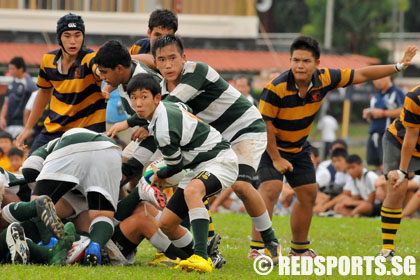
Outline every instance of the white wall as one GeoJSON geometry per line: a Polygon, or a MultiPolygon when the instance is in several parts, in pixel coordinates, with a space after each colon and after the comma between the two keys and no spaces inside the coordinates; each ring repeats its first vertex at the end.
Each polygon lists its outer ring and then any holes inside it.
{"type": "MultiPolygon", "coordinates": [[[[179,35],[186,37],[231,38],[256,38],[258,35],[258,18],[255,16],[217,16],[195,15],[188,15],[178,14],[179,26],[179,35]]],[[[132,35],[136,36],[141,35],[146,35],[149,14],[135,13],[117,13],[95,12],[83,12],[77,11],[76,13],[82,16],[86,25],[86,34],[109,34],[132,35]]],[[[55,32],[57,20],[67,12],[61,11],[0,9],[0,30],[15,31],[38,32],[55,32]]]]}

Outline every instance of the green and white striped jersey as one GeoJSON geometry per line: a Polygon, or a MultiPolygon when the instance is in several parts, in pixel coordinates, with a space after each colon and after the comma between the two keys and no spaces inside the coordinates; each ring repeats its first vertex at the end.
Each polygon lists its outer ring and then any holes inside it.
{"type": "MultiPolygon", "coordinates": [[[[101,133],[99,133],[83,128],[72,128],[64,133],[61,137],[53,140],[42,146],[33,152],[29,158],[25,162],[29,160],[38,162],[39,163],[31,168],[35,169],[42,168],[41,162],[45,162],[68,155],[79,152],[99,150],[110,148],[120,149],[112,139],[101,133]]],[[[23,167],[29,167],[25,163],[23,167]]]]}
{"type": "Polygon", "coordinates": [[[23,201],[29,201],[30,199],[31,193],[31,189],[30,188],[24,179],[23,175],[14,173],[7,171],[0,167],[0,179],[3,183],[3,185],[15,194],[23,201]]]}
{"type": "Polygon", "coordinates": [[[2,180],[5,187],[9,187],[9,182],[17,181],[23,179],[23,175],[10,172],[6,170],[4,170],[1,166],[0,169],[0,179],[2,180]]]}
{"type": "Polygon", "coordinates": [[[155,111],[149,126],[149,131],[153,133],[156,144],[159,150],[160,150],[167,165],[169,174],[174,174],[184,169],[190,168],[192,169],[202,162],[210,160],[214,158],[222,151],[230,148],[229,142],[223,138],[219,132],[187,111],[182,105],[166,101],[160,102],[155,111]]]}
{"type": "Polygon", "coordinates": [[[251,104],[243,95],[227,82],[211,67],[201,62],[186,61],[180,82],[172,92],[168,92],[165,78],[161,83],[163,96],[167,95],[164,100],[168,101],[185,103],[193,109],[193,114],[216,129],[222,134],[224,138],[233,143],[240,140],[256,138],[262,132],[266,132],[266,127],[261,115],[256,107],[251,104]]]}
{"type": "MultiPolygon", "coordinates": [[[[130,116],[136,115],[135,109],[132,107],[129,96],[126,89],[127,84],[120,84],[118,87],[119,93],[122,103],[124,109],[127,115],[127,117],[132,117],[130,116]]],[[[163,78],[157,73],[142,63],[137,61],[133,60],[131,65],[135,67],[130,78],[137,74],[143,73],[147,73],[152,74],[156,77],[157,77],[159,81],[163,78]]]]}

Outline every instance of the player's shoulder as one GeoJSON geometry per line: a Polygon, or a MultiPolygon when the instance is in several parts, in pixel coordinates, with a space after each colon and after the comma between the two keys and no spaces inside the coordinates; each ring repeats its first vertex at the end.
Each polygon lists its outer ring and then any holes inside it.
{"type": "Polygon", "coordinates": [[[149,53],[150,51],[150,39],[148,38],[143,38],[136,41],[131,48],[131,54],[134,55],[134,54],[149,53]]]}
{"type": "Polygon", "coordinates": [[[56,49],[58,50],[55,50],[48,52],[44,54],[42,60],[42,64],[48,67],[51,67],[54,63],[58,54],[59,54],[60,50],[61,49],[56,49]]]}

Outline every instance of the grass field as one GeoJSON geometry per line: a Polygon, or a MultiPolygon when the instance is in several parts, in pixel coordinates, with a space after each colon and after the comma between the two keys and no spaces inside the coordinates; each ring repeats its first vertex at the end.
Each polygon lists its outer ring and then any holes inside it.
{"type": "MultiPolygon", "coordinates": [[[[162,267],[149,267],[145,263],[153,257],[155,251],[146,240],[139,247],[135,265],[128,267],[95,267],[95,268],[76,266],[61,267],[4,265],[0,267],[0,279],[99,279],[103,280],[108,279],[213,279],[280,279],[325,279],[329,276],[280,276],[275,268],[268,276],[259,276],[253,269],[253,261],[247,259],[251,221],[247,215],[229,214],[214,214],[216,230],[222,237],[221,251],[227,260],[227,264],[221,269],[208,274],[188,273],[162,267]]],[[[376,256],[380,249],[381,240],[380,231],[380,220],[367,218],[336,218],[314,217],[310,233],[313,248],[319,255],[328,256],[376,256]]],[[[404,220],[398,232],[396,244],[398,252],[401,256],[411,255],[416,257],[416,273],[420,275],[420,259],[419,238],[420,220],[404,220]]],[[[274,227],[283,247],[287,247],[291,237],[289,222],[289,217],[274,216],[274,227]]],[[[327,279],[381,279],[418,279],[418,276],[340,276],[337,270],[333,270],[333,275],[327,279]]],[[[283,253],[287,254],[288,250],[283,253]]]]}

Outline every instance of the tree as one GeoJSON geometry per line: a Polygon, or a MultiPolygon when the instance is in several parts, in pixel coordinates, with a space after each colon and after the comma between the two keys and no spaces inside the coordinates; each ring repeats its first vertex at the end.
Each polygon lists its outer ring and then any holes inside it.
{"type": "MultiPolygon", "coordinates": [[[[333,47],[347,52],[356,53],[379,57],[385,61],[388,54],[377,46],[377,34],[380,32],[392,32],[391,14],[394,0],[363,0],[341,1],[336,0],[334,6],[333,47]]],[[[306,0],[305,2],[309,8],[311,22],[303,27],[302,33],[317,38],[322,44],[324,36],[324,31],[326,4],[326,0],[306,0]]],[[[408,9],[407,0],[398,0],[399,9],[408,9]]]]}
{"type": "Polygon", "coordinates": [[[292,1],[288,0],[274,0],[271,9],[265,13],[259,13],[260,20],[264,23],[264,27],[267,32],[280,33],[297,33],[301,31],[302,27],[306,24],[310,22],[309,13],[309,7],[306,5],[305,0],[296,0],[292,1]]]}

